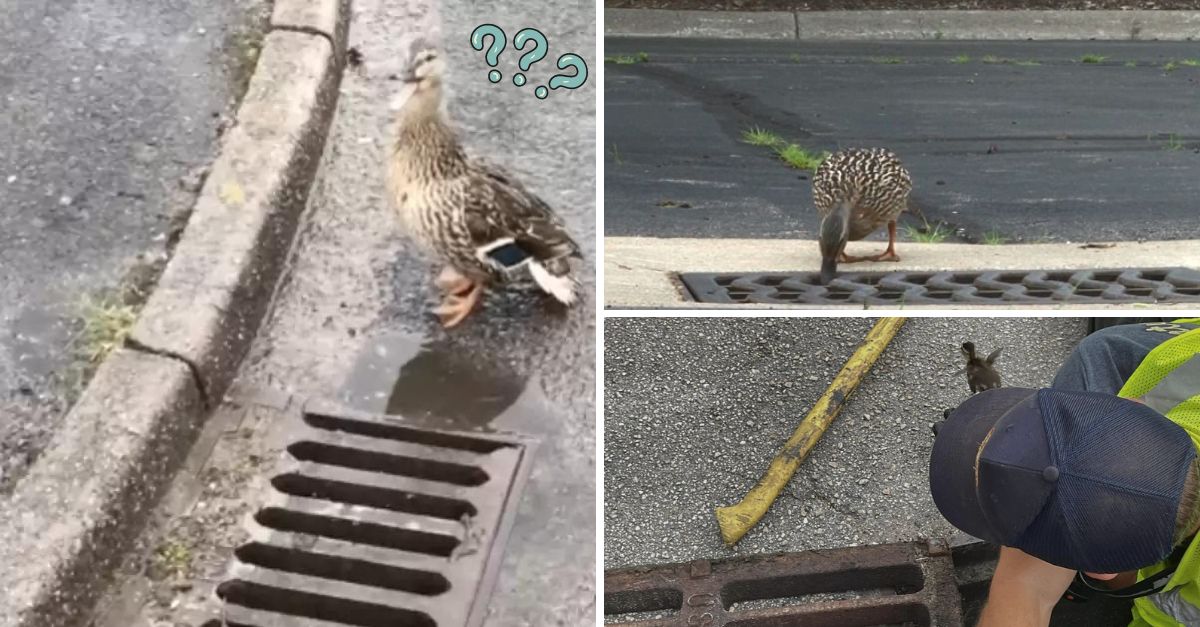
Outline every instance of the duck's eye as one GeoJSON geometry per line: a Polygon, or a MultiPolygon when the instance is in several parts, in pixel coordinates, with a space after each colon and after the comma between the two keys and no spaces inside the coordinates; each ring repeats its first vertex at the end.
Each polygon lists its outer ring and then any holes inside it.
{"type": "Polygon", "coordinates": [[[428,62],[434,60],[435,56],[435,55],[431,54],[427,54],[423,59],[423,61],[428,62]]]}

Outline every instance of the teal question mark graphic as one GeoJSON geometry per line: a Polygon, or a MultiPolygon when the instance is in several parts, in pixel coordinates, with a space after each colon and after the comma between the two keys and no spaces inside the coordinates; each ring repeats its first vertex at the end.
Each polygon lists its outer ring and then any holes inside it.
{"type": "MultiPolygon", "coordinates": [[[[472,33],[470,39],[472,47],[478,51],[484,50],[484,38],[490,35],[492,40],[485,57],[487,64],[493,68],[497,66],[500,54],[506,46],[507,38],[503,30],[496,25],[488,23],[478,26],[472,33]]],[[[501,80],[502,75],[498,70],[493,69],[488,73],[489,82],[496,83],[501,80]]]]}
{"type": "MultiPolygon", "coordinates": [[[[556,64],[559,69],[566,69],[573,66],[576,70],[575,75],[555,74],[548,82],[550,89],[564,88],[569,89],[575,89],[583,85],[586,81],[588,74],[586,62],[579,55],[568,53],[559,57],[556,64]]],[[[545,99],[549,93],[545,86],[539,86],[535,91],[536,98],[545,99]]]]}
{"type": "MultiPolygon", "coordinates": [[[[526,28],[516,33],[513,39],[513,45],[517,50],[524,49],[526,42],[533,41],[535,45],[531,50],[520,57],[518,64],[522,71],[528,71],[533,64],[543,59],[547,53],[548,46],[546,37],[538,30],[531,28],[526,28]]],[[[526,82],[525,74],[517,73],[513,78],[514,85],[523,86],[526,82]]]]}

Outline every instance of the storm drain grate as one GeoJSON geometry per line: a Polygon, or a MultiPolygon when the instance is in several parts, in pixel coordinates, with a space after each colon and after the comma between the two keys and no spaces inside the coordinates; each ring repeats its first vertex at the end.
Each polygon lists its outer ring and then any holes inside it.
{"type": "Polygon", "coordinates": [[[309,402],[287,450],[288,458],[270,482],[266,503],[252,517],[249,542],[237,548],[229,578],[217,588],[226,625],[251,627],[352,625],[366,627],[459,627],[481,625],[505,541],[527,476],[532,443],[527,440],[490,434],[464,434],[407,427],[392,418],[349,412],[338,406],[309,402]]]}
{"type": "Polygon", "coordinates": [[[695,302],[745,305],[749,303],[894,306],[905,304],[932,304],[961,303],[982,305],[1079,303],[1083,304],[1200,302],[1200,272],[1183,268],[1159,268],[1155,269],[1067,270],[941,272],[841,273],[827,286],[820,285],[818,273],[685,273],[679,276],[695,302]]]}
{"type": "Polygon", "coordinates": [[[715,562],[699,560],[690,563],[606,571],[604,597],[605,622],[646,627],[706,626],[769,627],[800,625],[811,627],[937,626],[956,627],[963,625],[951,551],[945,544],[903,543],[741,558],[715,562]]]}

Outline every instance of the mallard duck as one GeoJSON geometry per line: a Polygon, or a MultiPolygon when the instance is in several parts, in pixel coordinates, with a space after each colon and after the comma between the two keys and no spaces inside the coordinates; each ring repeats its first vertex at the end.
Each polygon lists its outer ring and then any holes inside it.
{"type": "Polygon", "coordinates": [[[986,390],[1001,387],[1001,376],[994,367],[995,360],[1000,356],[1002,349],[998,348],[985,358],[977,357],[974,344],[968,341],[961,344],[961,352],[967,361],[965,367],[955,374],[966,374],[968,385],[972,394],[986,390]]]}
{"type": "Polygon", "coordinates": [[[813,181],[813,202],[822,218],[819,239],[822,258],[821,281],[825,285],[835,277],[838,261],[845,263],[867,260],[876,261],[900,261],[895,251],[896,221],[905,208],[912,185],[909,174],[895,155],[884,149],[850,149],[838,152],[825,159],[818,168],[813,181]],[[862,240],[886,223],[889,231],[888,247],[884,252],[874,256],[852,257],[845,254],[846,243],[851,240],[862,240]]]}
{"type": "Polygon", "coordinates": [[[441,304],[434,310],[446,328],[458,325],[474,310],[486,286],[522,278],[523,267],[540,289],[568,307],[577,302],[576,261],[583,258],[579,246],[566,231],[563,222],[547,204],[500,167],[465,154],[455,130],[447,122],[442,111],[444,62],[438,49],[422,39],[411,45],[412,56],[401,78],[406,84],[391,108],[398,111],[399,135],[388,163],[388,188],[403,227],[410,237],[445,265],[434,283],[444,292],[441,304]]]}

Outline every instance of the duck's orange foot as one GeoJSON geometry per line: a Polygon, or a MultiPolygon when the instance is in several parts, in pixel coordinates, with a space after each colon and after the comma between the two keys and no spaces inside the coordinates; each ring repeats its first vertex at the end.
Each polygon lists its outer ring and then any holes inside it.
{"type": "Polygon", "coordinates": [[[483,290],[482,285],[466,279],[468,283],[461,293],[448,293],[440,305],[432,311],[439,317],[444,328],[452,328],[463,322],[472,312],[478,303],[483,290]]]}

